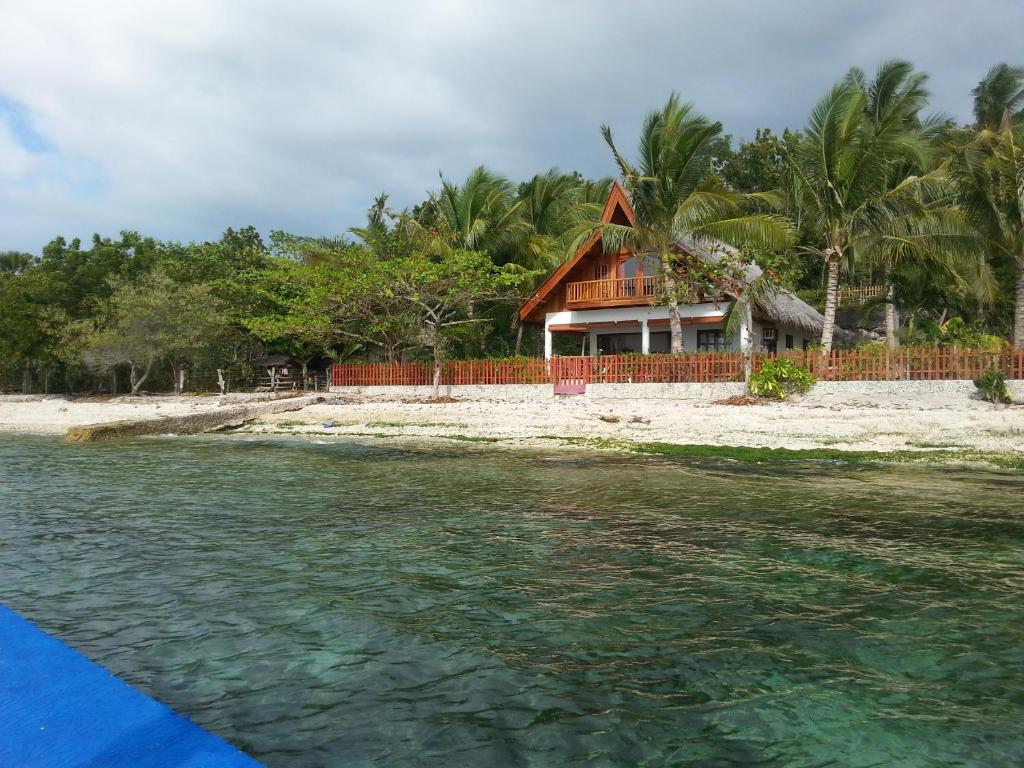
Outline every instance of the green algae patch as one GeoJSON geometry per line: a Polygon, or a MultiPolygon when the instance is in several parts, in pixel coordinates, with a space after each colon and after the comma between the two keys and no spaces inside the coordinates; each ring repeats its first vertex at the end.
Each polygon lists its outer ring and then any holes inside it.
{"type": "Polygon", "coordinates": [[[950,450],[855,451],[829,448],[798,449],[653,442],[640,442],[602,438],[544,436],[544,439],[558,440],[570,445],[651,455],[682,458],[731,460],[742,463],[817,461],[850,464],[892,464],[896,463],[939,464],[985,464],[1005,469],[1024,471],[1024,454],[950,450]]]}

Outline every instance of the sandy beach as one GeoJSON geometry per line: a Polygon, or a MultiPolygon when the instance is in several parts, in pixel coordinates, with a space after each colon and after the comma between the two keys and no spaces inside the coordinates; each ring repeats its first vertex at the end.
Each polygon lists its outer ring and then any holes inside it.
{"type": "MultiPolygon", "coordinates": [[[[908,388],[904,391],[875,392],[819,387],[797,402],[733,405],[704,398],[675,399],[507,398],[460,398],[447,402],[336,394],[331,402],[310,406],[300,411],[268,415],[240,429],[253,434],[331,435],[342,438],[472,441],[508,447],[551,447],[555,439],[596,447],[642,443],[862,451],[957,451],[1024,455],[1024,405],[996,406],[970,396],[967,389],[908,388]]],[[[192,413],[251,400],[253,396],[239,395],[226,398],[197,396],[87,399],[0,397],[0,431],[60,435],[73,426],[192,413]]]]}

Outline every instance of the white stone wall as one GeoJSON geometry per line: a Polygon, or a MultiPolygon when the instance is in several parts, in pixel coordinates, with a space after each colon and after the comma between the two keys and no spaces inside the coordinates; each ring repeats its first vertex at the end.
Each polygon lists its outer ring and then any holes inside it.
{"type": "MultiPolygon", "coordinates": [[[[712,401],[745,392],[745,385],[741,383],[713,383],[623,384],[588,384],[585,397],[591,399],[666,399],[712,401]]],[[[911,401],[915,395],[930,395],[947,392],[953,398],[973,397],[977,391],[972,381],[886,381],[882,382],[819,382],[807,397],[854,396],[899,395],[911,401]]],[[[440,395],[473,400],[511,400],[532,401],[554,397],[551,383],[534,385],[445,385],[440,388],[440,395]]],[[[332,387],[330,391],[341,396],[366,396],[398,400],[411,399],[428,399],[433,397],[433,386],[388,386],[332,387]]],[[[1010,381],[1008,387],[1015,400],[1024,401],[1024,381],[1010,381]]]]}

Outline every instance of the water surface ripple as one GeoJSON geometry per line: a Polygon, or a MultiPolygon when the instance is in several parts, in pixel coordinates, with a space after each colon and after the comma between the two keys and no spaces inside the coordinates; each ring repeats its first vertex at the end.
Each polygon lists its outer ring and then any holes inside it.
{"type": "Polygon", "coordinates": [[[1024,476],[952,469],[839,467],[796,463],[769,466],[442,449],[427,451],[279,440],[197,439],[72,447],[46,438],[0,437],[0,599],[120,676],[272,766],[999,766],[1024,764],[1024,476]]]}

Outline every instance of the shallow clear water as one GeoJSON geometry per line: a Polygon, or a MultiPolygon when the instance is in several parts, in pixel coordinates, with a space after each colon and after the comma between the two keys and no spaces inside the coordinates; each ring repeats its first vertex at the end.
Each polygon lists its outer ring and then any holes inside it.
{"type": "Polygon", "coordinates": [[[0,436],[0,600],[137,686],[273,766],[749,766],[988,766],[1021,764],[1024,750],[1024,475],[949,469],[837,467],[820,464],[751,465],[443,449],[425,451],[279,440],[175,439],[86,446],[0,436]]]}

